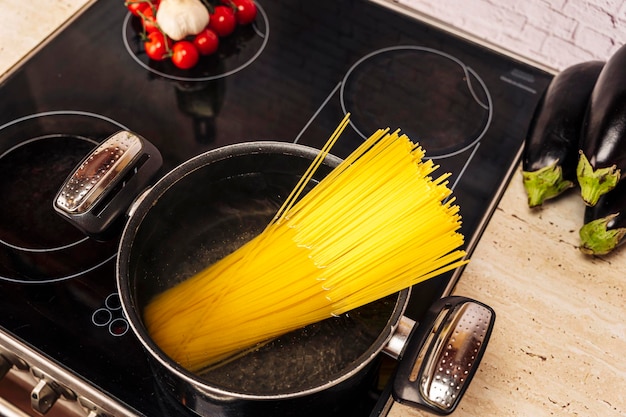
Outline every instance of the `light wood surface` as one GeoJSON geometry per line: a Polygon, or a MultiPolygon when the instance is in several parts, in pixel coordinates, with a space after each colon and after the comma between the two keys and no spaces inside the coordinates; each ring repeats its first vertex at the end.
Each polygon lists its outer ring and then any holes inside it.
{"type": "MultiPolygon", "coordinates": [[[[537,210],[528,210],[518,168],[454,293],[475,298],[493,307],[497,315],[496,326],[489,346],[476,376],[454,416],[458,417],[555,416],[617,417],[626,415],[626,399],[623,386],[626,381],[626,313],[624,291],[626,284],[626,247],[607,257],[587,257],[578,251],[578,229],[582,224],[583,204],[574,192],[537,210]]],[[[0,77],[8,73],[85,4],[88,0],[0,0],[0,77]]],[[[389,417],[410,417],[431,415],[397,404],[392,407],[389,417]]]]}
{"type": "MultiPolygon", "coordinates": [[[[519,168],[493,216],[456,288],[455,293],[475,298],[488,304],[496,310],[496,324],[487,350],[477,373],[454,416],[458,417],[547,416],[626,417],[626,398],[622,387],[626,381],[626,365],[623,359],[626,348],[625,296],[626,272],[626,247],[607,257],[589,257],[578,252],[578,230],[582,223],[584,205],[575,190],[564,197],[538,210],[528,210],[519,168]]],[[[430,414],[415,411],[395,404],[389,417],[426,416],[430,414]]]]}
{"type": "Polygon", "coordinates": [[[21,1],[17,0],[0,0],[0,78],[23,60],[32,51],[41,45],[57,28],[63,24],[89,2],[88,0],[54,0],[50,1],[36,0],[21,1]]]}

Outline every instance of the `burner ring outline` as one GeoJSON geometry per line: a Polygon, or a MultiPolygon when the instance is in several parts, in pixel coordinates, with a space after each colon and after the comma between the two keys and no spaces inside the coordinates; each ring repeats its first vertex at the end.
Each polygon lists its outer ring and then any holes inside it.
{"type": "MultiPolygon", "coordinates": [[[[428,155],[428,158],[433,160],[457,155],[475,146],[482,138],[486,133],[491,123],[493,115],[493,104],[491,96],[485,83],[479,75],[462,61],[454,56],[439,50],[432,48],[413,45],[400,45],[379,49],[367,54],[355,62],[348,70],[341,81],[340,90],[340,102],[342,110],[345,116],[349,111],[347,108],[345,96],[345,89],[349,78],[358,66],[370,59],[380,54],[398,51],[418,51],[432,53],[451,60],[461,68],[465,75],[467,86],[473,98],[479,106],[488,111],[488,115],[482,131],[468,144],[458,149],[442,154],[428,155]],[[488,103],[483,103],[477,96],[469,76],[471,75],[478,81],[484,92],[488,103]]],[[[365,140],[368,136],[361,132],[355,125],[351,119],[349,123],[355,132],[365,140]]]]}
{"type": "MultiPolygon", "coordinates": [[[[18,118],[0,125],[0,131],[18,124],[29,120],[47,116],[81,116],[95,118],[110,123],[118,128],[128,130],[128,127],[106,116],[90,112],[77,110],[55,110],[36,113],[24,116],[18,118]]],[[[116,252],[97,263],[74,273],[50,278],[40,279],[23,279],[0,275],[0,280],[20,284],[43,284],[54,283],[72,279],[93,271],[99,268],[117,258],[117,250],[116,252]]],[[[79,241],[56,248],[49,248],[37,249],[20,247],[0,240],[0,242],[10,248],[32,253],[47,252],[68,248],[86,240],[81,238],[79,241]]],[[[3,156],[8,152],[3,152],[3,156]]],[[[14,145],[11,149],[15,148],[14,145]]]]}
{"type": "MultiPolygon", "coordinates": [[[[0,243],[12,249],[32,253],[42,253],[58,251],[71,248],[87,241],[89,239],[87,236],[70,243],[63,245],[45,248],[34,248],[12,244],[1,238],[0,239],[0,243]]],[[[45,140],[46,136],[42,137],[38,137],[29,139],[14,146],[8,149],[0,155],[0,160],[4,157],[22,146],[41,140],[45,140]]],[[[86,138],[78,138],[76,139],[85,140],[97,146],[97,142],[86,138]]],[[[0,130],[2,130],[1,126],[0,130]]]]}
{"type": "Polygon", "coordinates": [[[121,310],[122,308],[120,297],[118,293],[114,292],[107,296],[105,300],[105,304],[106,308],[110,311],[114,311],[121,310]]]}
{"type": "Polygon", "coordinates": [[[133,51],[125,34],[130,21],[133,16],[130,12],[125,15],[122,27],[122,39],[126,50],[133,60],[146,70],[164,78],[176,81],[191,82],[203,82],[217,80],[234,74],[246,68],[256,60],[264,50],[267,45],[269,39],[270,33],[269,19],[265,11],[259,3],[255,2],[258,11],[264,21],[266,29],[266,34],[260,32],[255,24],[254,29],[255,33],[263,39],[261,46],[250,59],[238,67],[220,74],[202,77],[187,77],[168,74],[150,67],[140,60],[133,51]]]}
{"type": "MultiPolygon", "coordinates": [[[[90,112],[73,110],[59,110],[57,111],[51,111],[36,113],[25,116],[15,119],[0,126],[0,131],[18,124],[27,121],[42,117],[51,116],[83,116],[96,118],[110,123],[118,127],[123,130],[129,130],[126,126],[108,117],[90,112]]],[[[86,242],[89,238],[85,237],[67,244],[54,247],[44,248],[34,248],[15,245],[0,238],[0,243],[12,249],[32,253],[44,253],[65,250],[86,242]]],[[[1,159],[18,148],[25,145],[41,139],[39,136],[19,143],[9,148],[0,155],[1,159]]],[[[97,146],[97,141],[81,137],[79,139],[91,142],[97,146]]]]}
{"type": "Polygon", "coordinates": [[[69,275],[53,278],[30,280],[20,279],[0,276],[0,280],[3,280],[9,282],[21,284],[44,284],[61,282],[63,281],[72,279],[88,273],[95,270],[104,265],[112,260],[116,259],[117,253],[92,266],[88,268],[69,275]]]}
{"type": "Polygon", "coordinates": [[[126,319],[122,318],[115,318],[109,323],[108,328],[109,334],[115,337],[120,337],[126,334],[130,328],[130,324],[126,319]]]}
{"type": "Polygon", "coordinates": [[[105,308],[99,308],[92,313],[92,322],[95,326],[99,327],[103,327],[108,325],[112,321],[113,317],[112,313],[109,309],[105,308]]]}

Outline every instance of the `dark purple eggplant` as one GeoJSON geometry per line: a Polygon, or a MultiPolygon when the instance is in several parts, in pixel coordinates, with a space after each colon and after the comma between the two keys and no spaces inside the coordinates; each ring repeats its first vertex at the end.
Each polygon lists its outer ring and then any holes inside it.
{"type": "Polygon", "coordinates": [[[595,255],[604,255],[609,253],[617,247],[626,243],[626,181],[620,181],[614,189],[600,197],[596,205],[586,207],[585,214],[585,224],[580,230],[580,249],[583,253],[595,255]]]}
{"type": "Polygon", "coordinates": [[[576,176],[576,167],[578,160],[578,148],[583,122],[593,88],[604,65],[602,61],[591,61],[574,65],[557,74],[550,84],[536,109],[526,138],[523,159],[523,181],[528,197],[529,207],[539,206],[546,200],[557,196],[567,189],[575,186],[576,176]]]}
{"type": "Polygon", "coordinates": [[[626,44],[613,54],[606,63],[599,76],[591,97],[587,117],[583,126],[583,134],[581,138],[579,162],[577,168],[577,178],[581,188],[581,195],[586,204],[592,206],[596,204],[599,197],[614,188],[620,180],[626,176],[626,44]]]}

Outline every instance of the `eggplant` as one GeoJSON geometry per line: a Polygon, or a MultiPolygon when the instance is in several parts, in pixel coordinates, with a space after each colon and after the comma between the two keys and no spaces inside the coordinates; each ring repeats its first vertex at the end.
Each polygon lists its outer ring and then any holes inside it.
{"type": "Polygon", "coordinates": [[[579,162],[577,166],[577,177],[581,190],[582,197],[586,204],[592,206],[596,204],[600,196],[610,191],[626,176],[626,44],[615,52],[607,61],[599,76],[591,97],[588,113],[583,126],[583,133],[581,140],[579,162]]]}
{"type": "Polygon", "coordinates": [[[527,134],[523,156],[523,181],[528,197],[528,205],[532,207],[539,206],[546,200],[557,196],[576,184],[576,167],[578,160],[578,147],[583,123],[591,94],[604,64],[602,61],[590,61],[571,66],[556,75],[551,82],[536,109],[527,134]]]}
{"type": "Polygon", "coordinates": [[[585,223],[579,232],[580,238],[580,249],[583,253],[593,255],[604,255],[609,253],[617,247],[626,243],[626,181],[620,181],[614,189],[600,197],[596,205],[586,207],[584,219],[585,223]]]}

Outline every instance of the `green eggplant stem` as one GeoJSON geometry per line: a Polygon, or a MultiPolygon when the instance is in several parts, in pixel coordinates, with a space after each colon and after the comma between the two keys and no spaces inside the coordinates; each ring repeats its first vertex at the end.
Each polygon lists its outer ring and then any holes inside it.
{"type": "Polygon", "coordinates": [[[616,248],[626,234],[626,228],[620,228],[611,230],[607,230],[607,224],[618,215],[616,213],[602,218],[594,220],[584,225],[579,232],[581,244],[579,250],[587,255],[606,255],[616,248]]]}
{"type": "Polygon", "coordinates": [[[545,200],[556,197],[567,189],[573,187],[574,183],[569,180],[563,179],[562,168],[557,161],[536,171],[522,171],[523,182],[528,198],[528,204],[530,208],[542,205],[545,200]]]}
{"type": "Polygon", "coordinates": [[[576,172],[581,191],[581,195],[585,203],[589,206],[594,206],[600,197],[614,188],[620,180],[621,174],[620,170],[614,165],[610,167],[594,169],[583,152],[579,151],[580,156],[576,172]]]}

